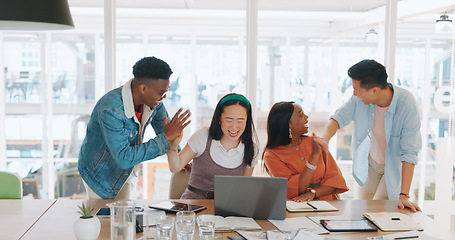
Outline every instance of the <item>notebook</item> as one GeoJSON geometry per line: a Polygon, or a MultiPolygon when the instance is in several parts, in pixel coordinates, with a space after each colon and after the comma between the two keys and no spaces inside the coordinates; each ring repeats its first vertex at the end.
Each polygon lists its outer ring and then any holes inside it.
{"type": "Polygon", "coordinates": [[[372,222],[383,231],[397,231],[418,230],[422,230],[424,229],[409,216],[405,214],[397,212],[381,212],[377,213],[365,213],[363,216],[372,222]]]}
{"type": "Polygon", "coordinates": [[[320,201],[302,202],[287,201],[286,206],[286,207],[289,212],[319,212],[326,211],[324,212],[331,211],[338,211],[338,209],[326,201],[322,201],[318,200],[320,201]]]}
{"type": "Polygon", "coordinates": [[[261,177],[231,176],[215,176],[214,181],[214,195],[215,215],[228,216],[232,216],[251,217],[255,219],[285,219],[286,214],[287,178],[261,177]]]}
{"type": "Polygon", "coordinates": [[[237,216],[223,217],[219,215],[215,216],[215,231],[219,232],[220,231],[225,231],[244,230],[260,230],[262,229],[253,218],[245,217],[235,217],[237,216]]]}

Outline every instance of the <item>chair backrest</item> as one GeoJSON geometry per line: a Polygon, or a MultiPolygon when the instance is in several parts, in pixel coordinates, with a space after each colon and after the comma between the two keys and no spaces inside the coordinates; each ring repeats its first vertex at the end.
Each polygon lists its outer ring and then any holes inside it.
{"type": "Polygon", "coordinates": [[[0,171],[0,199],[21,199],[22,197],[22,185],[20,177],[16,174],[11,172],[4,171],[0,171]]]}
{"type": "Polygon", "coordinates": [[[169,195],[169,199],[179,199],[188,185],[189,178],[191,173],[190,171],[181,171],[176,173],[172,173],[171,179],[170,182],[169,195]]]}

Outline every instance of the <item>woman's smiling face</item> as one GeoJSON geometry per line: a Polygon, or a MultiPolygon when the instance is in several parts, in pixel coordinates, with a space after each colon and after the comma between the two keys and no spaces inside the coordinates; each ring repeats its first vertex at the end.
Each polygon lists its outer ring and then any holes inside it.
{"type": "Polygon", "coordinates": [[[246,127],[247,117],[247,109],[241,105],[235,104],[237,105],[232,105],[224,107],[223,111],[221,114],[220,123],[223,134],[222,138],[224,138],[229,141],[239,142],[242,135],[246,127]]]}

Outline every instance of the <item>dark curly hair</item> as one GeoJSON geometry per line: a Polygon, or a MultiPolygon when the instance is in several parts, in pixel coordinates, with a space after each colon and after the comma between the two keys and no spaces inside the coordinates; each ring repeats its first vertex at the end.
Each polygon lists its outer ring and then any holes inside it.
{"type": "Polygon", "coordinates": [[[168,64],[162,60],[155,57],[145,57],[137,61],[133,67],[133,74],[135,78],[160,79],[169,79],[170,75],[173,73],[168,64]]]}

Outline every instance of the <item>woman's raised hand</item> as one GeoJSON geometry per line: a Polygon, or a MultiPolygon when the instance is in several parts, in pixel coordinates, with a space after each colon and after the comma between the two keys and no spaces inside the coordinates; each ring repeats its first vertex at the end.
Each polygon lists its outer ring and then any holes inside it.
{"type": "Polygon", "coordinates": [[[313,132],[313,151],[316,150],[315,147],[319,149],[321,149],[326,152],[328,152],[328,143],[322,138],[318,136],[316,136],[313,132]],[[314,145],[318,145],[320,147],[318,147],[314,145]]]}

